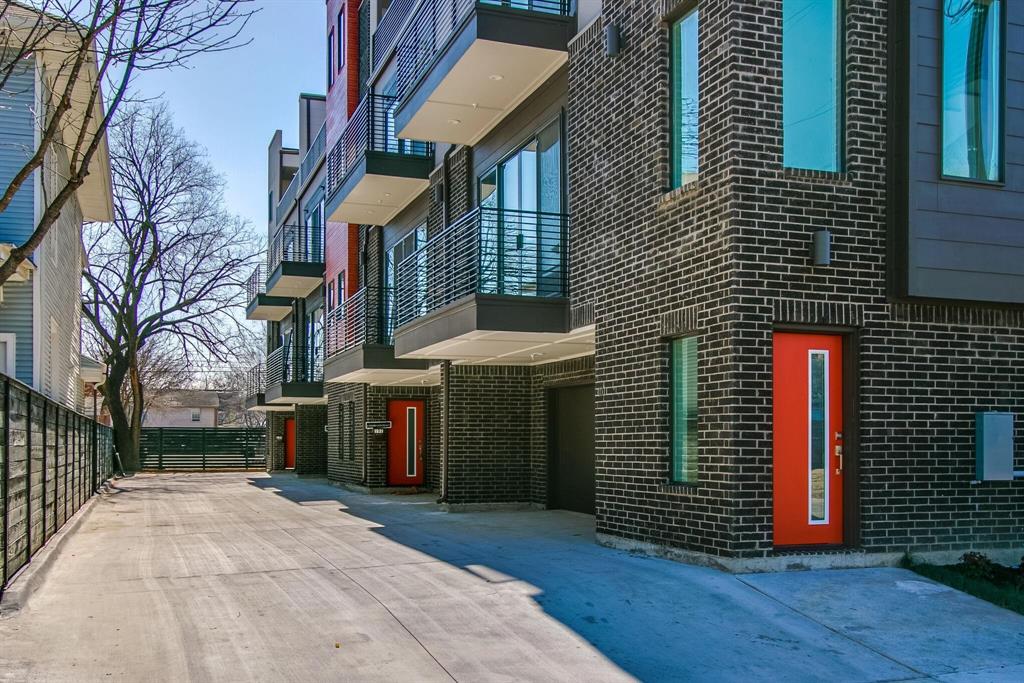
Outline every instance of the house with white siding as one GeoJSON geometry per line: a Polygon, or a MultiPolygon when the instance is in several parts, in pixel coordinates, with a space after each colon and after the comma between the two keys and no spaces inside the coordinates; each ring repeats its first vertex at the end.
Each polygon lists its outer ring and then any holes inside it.
{"type": "MultiPolygon", "coordinates": [[[[0,288],[0,371],[71,407],[80,406],[83,388],[80,367],[81,335],[81,273],[86,260],[81,235],[83,221],[111,221],[113,208],[108,151],[104,142],[93,161],[88,177],[75,196],[64,206],[59,218],[19,273],[0,288]]],[[[46,114],[52,103],[52,87],[59,55],[50,55],[44,47],[26,58],[0,91],[0,188],[4,188],[35,152],[46,114]]],[[[64,146],[57,143],[47,150],[43,166],[20,188],[7,209],[0,214],[0,258],[30,237],[50,198],[62,187],[69,165],[64,146]]],[[[74,98],[71,120],[82,120],[87,98],[74,98]]],[[[97,78],[95,63],[87,65],[87,83],[97,78]]],[[[102,119],[102,103],[96,103],[92,121],[102,119]]],[[[75,134],[75,126],[67,126],[64,137],[75,134]]],[[[74,140],[58,140],[72,147],[74,140]]]]}

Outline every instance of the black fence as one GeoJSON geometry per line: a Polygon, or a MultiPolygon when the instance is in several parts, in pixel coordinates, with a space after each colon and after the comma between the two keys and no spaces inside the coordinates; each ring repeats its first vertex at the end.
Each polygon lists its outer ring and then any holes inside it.
{"type": "Polygon", "coordinates": [[[100,485],[113,474],[113,437],[110,429],[75,411],[55,402],[13,379],[0,374],[0,431],[0,466],[2,470],[2,502],[0,592],[7,586],[9,581],[96,491],[100,485]]]}
{"type": "Polygon", "coordinates": [[[140,457],[142,470],[208,471],[213,470],[266,469],[266,428],[220,428],[146,428],[142,429],[140,457]]]}

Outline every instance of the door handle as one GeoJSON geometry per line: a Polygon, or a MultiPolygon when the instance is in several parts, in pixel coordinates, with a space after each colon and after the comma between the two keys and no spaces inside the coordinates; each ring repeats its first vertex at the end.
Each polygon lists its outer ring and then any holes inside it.
{"type": "Polygon", "coordinates": [[[837,460],[837,466],[835,472],[836,475],[842,474],[843,468],[843,449],[842,445],[835,445],[835,453],[837,460]]]}

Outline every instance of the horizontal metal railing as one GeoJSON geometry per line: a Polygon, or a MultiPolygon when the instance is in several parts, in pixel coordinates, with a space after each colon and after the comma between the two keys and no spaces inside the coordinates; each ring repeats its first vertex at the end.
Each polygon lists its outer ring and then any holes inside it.
{"type": "Polygon", "coordinates": [[[376,344],[391,345],[394,319],[396,313],[395,306],[394,290],[390,288],[365,287],[327,314],[325,341],[325,355],[329,357],[363,344],[376,344]]]}
{"type": "Polygon", "coordinates": [[[376,69],[382,62],[387,53],[393,45],[401,28],[413,7],[415,0],[392,0],[383,17],[379,20],[372,39],[372,68],[376,69]]]}
{"type": "Polygon", "coordinates": [[[324,256],[324,230],[322,226],[312,226],[282,225],[277,231],[270,245],[268,256],[268,268],[271,273],[279,266],[282,261],[312,263],[322,263],[324,256]]]}
{"type": "Polygon", "coordinates": [[[284,366],[285,346],[281,346],[268,353],[265,361],[264,380],[263,386],[265,391],[266,387],[279,384],[284,381],[284,366]]]}
{"type": "Polygon", "coordinates": [[[265,379],[264,368],[266,360],[255,365],[247,371],[245,389],[245,397],[254,397],[265,392],[265,379]]]}
{"type": "Polygon", "coordinates": [[[261,264],[255,268],[246,281],[246,292],[247,296],[246,300],[247,304],[256,299],[257,295],[265,293],[266,289],[266,270],[265,266],[261,264]]]}
{"type": "Polygon", "coordinates": [[[566,296],[568,264],[567,216],[562,214],[479,207],[462,217],[401,262],[396,269],[397,326],[429,313],[472,293],[546,297],[566,296]]]}
{"type": "Polygon", "coordinates": [[[347,123],[341,135],[328,156],[327,186],[329,197],[333,195],[351,171],[368,151],[429,158],[433,156],[433,143],[398,139],[395,135],[393,114],[397,98],[369,93],[362,100],[347,123]]]}
{"type": "Polygon", "coordinates": [[[572,12],[572,3],[567,0],[425,0],[419,5],[397,39],[396,56],[396,95],[402,100],[430,65],[475,6],[493,6],[509,9],[567,16],[572,12]]]}

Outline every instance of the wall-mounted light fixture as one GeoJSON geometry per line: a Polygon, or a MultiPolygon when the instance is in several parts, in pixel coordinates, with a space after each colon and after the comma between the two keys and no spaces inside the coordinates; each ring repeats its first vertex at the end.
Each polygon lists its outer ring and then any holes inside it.
{"type": "Polygon", "coordinates": [[[817,230],[813,234],[811,249],[811,255],[814,266],[827,266],[831,265],[831,233],[827,230],[817,230]]]}
{"type": "Polygon", "coordinates": [[[605,29],[605,44],[606,56],[610,57],[614,57],[618,55],[622,46],[621,34],[618,26],[614,24],[608,24],[605,29]]]}

